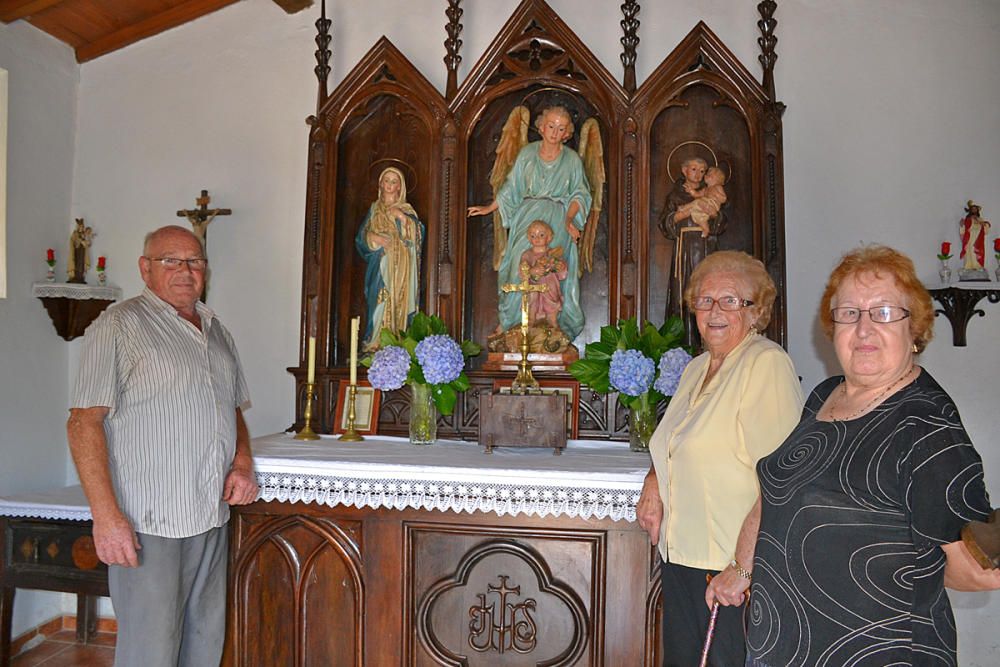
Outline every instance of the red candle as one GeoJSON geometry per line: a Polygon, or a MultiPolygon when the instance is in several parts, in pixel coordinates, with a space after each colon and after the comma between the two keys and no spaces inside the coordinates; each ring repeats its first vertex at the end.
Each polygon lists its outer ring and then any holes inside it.
{"type": "Polygon", "coordinates": [[[941,255],[951,255],[951,243],[946,241],[947,242],[942,242],[941,247],[941,255]]]}
{"type": "Polygon", "coordinates": [[[104,270],[106,266],[106,257],[102,256],[99,256],[98,259],[97,268],[100,270],[104,270]]]}
{"type": "Polygon", "coordinates": [[[54,249],[49,248],[48,250],[47,248],[47,261],[50,262],[54,261],[55,259],[54,249]]]}

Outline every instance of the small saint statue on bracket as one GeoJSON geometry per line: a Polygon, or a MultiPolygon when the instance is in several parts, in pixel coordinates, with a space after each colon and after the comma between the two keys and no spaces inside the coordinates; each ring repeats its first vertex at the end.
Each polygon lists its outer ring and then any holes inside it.
{"type": "Polygon", "coordinates": [[[963,267],[959,271],[959,281],[989,281],[989,276],[985,268],[986,239],[991,226],[990,222],[981,219],[981,208],[976,202],[969,200],[965,209],[966,215],[959,224],[962,247],[960,257],[963,261],[963,267]]]}
{"type": "Polygon", "coordinates": [[[86,284],[85,276],[90,267],[90,247],[95,233],[90,226],[85,226],[84,218],[76,218],[75,227],[70,237],[67,267],[68,283],[86,284]]]}

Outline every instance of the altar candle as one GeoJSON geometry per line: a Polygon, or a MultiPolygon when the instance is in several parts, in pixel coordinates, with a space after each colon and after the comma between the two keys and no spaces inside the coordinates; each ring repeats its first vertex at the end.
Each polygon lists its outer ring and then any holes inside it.
{"type": "Polygon", "coordinates": [[[358,340],[359,329],[360,321],[360,317],[354,317],[351,321],[350,363],[350,384],[353,386],[357,384],[357,362],[358,340]]]}
{"type": "Polygon", "coordinates": [[[307,384],[313,384],[315,379],[315,360],[316,338],[315,336],[310,336],[308,343],[307,379],[307,384]]]}

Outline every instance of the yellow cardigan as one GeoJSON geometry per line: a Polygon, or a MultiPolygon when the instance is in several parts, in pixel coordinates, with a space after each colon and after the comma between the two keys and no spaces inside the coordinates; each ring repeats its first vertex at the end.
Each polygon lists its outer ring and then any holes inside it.
{"type": "Polygon", "coordinates": [[[660,556],[672,563],[705,570],[723,570],[733,557],[740,528],[759,493],[755,467],[758,460],[774,451],[798,423],[804,401],[801,386],[790,358],[781,347],[761,335],[750,334],[729,353],[705,390],[699,393],[711,360],[707,352],[693,359],[683,373],[676,392],[650,441],[650,451],[664,508],[659,545],[660,556]]]}

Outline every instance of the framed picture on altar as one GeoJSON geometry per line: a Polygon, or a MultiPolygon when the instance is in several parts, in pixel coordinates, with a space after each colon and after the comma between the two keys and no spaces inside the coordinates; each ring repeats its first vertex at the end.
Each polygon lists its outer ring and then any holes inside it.
{"type": "MultiPolygon", "coordinates": [[[[570,379],[540,379],[536,378],[540,386],[542,393],[549,394],[555,393],[565,395],[567,399],[566,404],[567,410],[566,421],[567,439],[576,439],[578,435],[578,421],[580,386],[578,381],[570,379]]],[[[510,394],[513,379],[500,379],[493,382],[493,391],[510,394]]]]}
{"type": "MultiPolygon", "coordinates": [[[[371,435],[377,432],[378,419],[380,400],[380,391],[372,387],[368,381],[358,380],[355,399],[355,430],[362,435],[371,435]]],[[[338,392],[333,433],[340,434],[347,430],[349,412],[349,398],[348,393],[349,383],[345,380],[338,383],[338,392]]]]}

